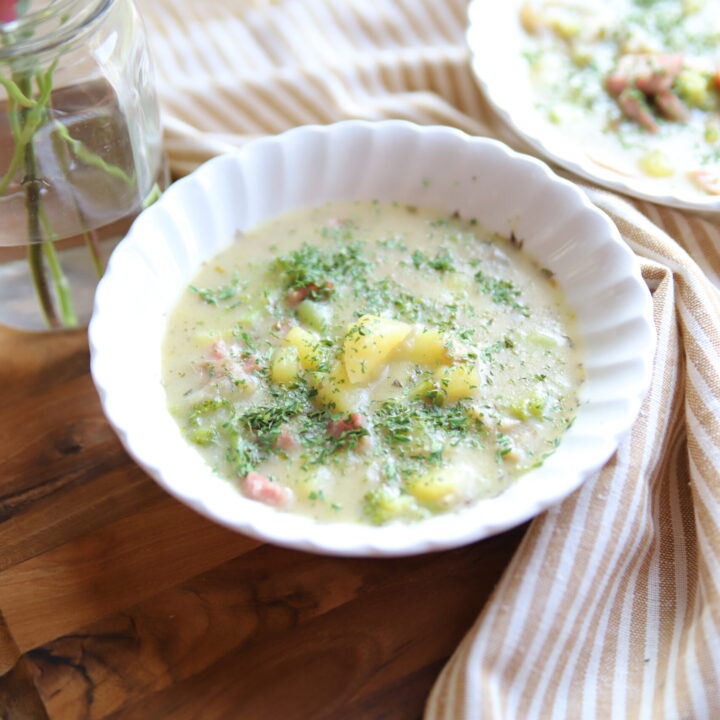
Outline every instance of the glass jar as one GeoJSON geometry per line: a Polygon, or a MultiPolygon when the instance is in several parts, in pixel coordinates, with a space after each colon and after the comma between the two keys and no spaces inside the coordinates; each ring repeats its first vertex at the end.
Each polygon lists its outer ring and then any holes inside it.
{"type": "Polygon", "coordinates": [[[148,50],[141,19],[131,0],[2,0],[0,23],[0,324],[30,330],[70,328],[85,325],[91,313],[94,291],[108,255],[140,210],[157,196],[167,183],[157,100],[148,50]]]}

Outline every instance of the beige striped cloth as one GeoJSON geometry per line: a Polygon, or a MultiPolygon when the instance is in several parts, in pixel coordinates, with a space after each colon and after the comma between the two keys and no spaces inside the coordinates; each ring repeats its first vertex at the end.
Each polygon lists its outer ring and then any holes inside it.
{"type": "MultiPolygon", "coordinates": [[[[535,520],[489,602],[440,675],[426,704],[427,720],[567,718],[608,719],[663,718],[697,720],[720,718],[720,239],[720,222],[587,189],[592,200],[609,214],[641,261],[645,280],[652,291],[659,344],[651,389],[633,430],[606,467],[565,502],[535,520]]],[[[424,124],[449,124],[471,133],[496,136],[522,149],[494,120],[473,81],[465,39],[467,0],[137,0],[146,20],[157,69],[169,156],[176,175],[188,172],[206,158],[255,138],[307,123],[326,123],[349,118],[401,118],[424,124]]]]}

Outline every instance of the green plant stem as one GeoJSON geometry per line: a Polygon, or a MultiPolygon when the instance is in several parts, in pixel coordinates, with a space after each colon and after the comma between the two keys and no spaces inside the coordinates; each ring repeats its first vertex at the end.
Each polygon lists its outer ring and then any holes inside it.
{"type": "Polygon", "coordinates": [[[5,87],[9,97],[13,99],[13,101],[22,107],[29,108],[33,106],[34,102],[25,95],[17,84],[13,81],[0,76],[0,83],[5,87]]]}
{"type": "MultiPolygon", "coordinates": [[[[80,221],[82,236],[89,253],[97,277],[101,278],[104,273],[104,266],[101,255],[97,231],[88,229],[89,224],[83,211],[81,205],[76,196],[74,187],[71,183],[69,187],[75,210],[80,221]]],[[[65,177],[69,177],[70,171],[70,160],[69,156],[72,151],[71,146],[56,128],[62,124],[55,118],[53,104],[49,99],[47,107],[48,118],[52,121],[54,130],[50,135],[54,153],[65,177]]]]}
{"type": "MultiPolygon", "coordinates": [[[[68,154],[74,156],[82,163],[94,167],[130,186],[136,181],[134,174],[129,175],[121,168],[109,163],[79,140],[72,137],[67,127],[54,117],[51,99],[53,84],[53,75],[58,63],[57,59],[45,70],[13,72],[10,79],[0,76],[0,85],[6,89],[9,125],[14,142],[14,150],[5,173],[0,179],[0,195],[4,194],[19,172],[24,172],[23,185],[27,218],[28,259],[31,276],[42,314],[48,327],[53,328],[77,326],[78,320],[73,305],[70,287],[60,262],[55,244],[58,238],[46,213],[43,201],[42,184],[34,142],[36,132],[45,125],[49,127],[53,144],[59,143],[64,146],[64,152],[55,147],[56,157],[60,159],[66,176],[69,172],[68,154]],[[33,97],[33,79],[37,85],[37,96],[33,97]]],[[[104,273],[97,232],[91,230],[72,187],[73,198],[82,228],[82,234],[98,278],[104,273]]],[[[156,184],[142,205],[152,203],[160,193],[156,184]]]]}
{"type": "Polygon", "coordinates": [[[59,302],[62,321],[64,327],[75,327],[79,323],[73,307],[70,285],[62,269],[55,246],[56,236],[47,217],[44,208],[40,205],[39,210],[40,221],[47,240],[42,243],[44,252],[53,282],[53,287],[59,302]]]}
{"type": "MultiPolygon", "coordinates": [[[[24,151],[25,185],[25,203],[27,214],[28,246],[28,257],[31,274],[41,310],[47,325],[51,328],[59,328],[61,324],[55,307],[55,303],[45,275],[42,248],[43,240],[40,221],[40,193],[37,178],[37,164],[32,141],[25,143],[24,151]]],[[[27,109],[21,109],[22,120],[26,121],[27,109]]],[[[29,93],[31,81],[29,77],[22,80],[27,83],[29,93]]]]}
{"type": "MultiPolygon", "coordinates": [[[[22,130],[16,141],[16,153],[22,152],[25,173],[24,182],[29,246],[28,257],[31,275],[42,314],[49,328],[76,327],[78,322],[73,306],[69,284],[61,266],[54,244],[56,237],[42,206],[37,160],[34,145],[34,133],[41,124],[50,94],[48,84],[41,88],[41,97],[31,108],[21,107],[19,112],[22,130]],[[45,271],[47,265],[53,283],[51,288],[45,271]]],[[[26,73],[13,78],[24,97],[32,97],[32,74],[26,73]]]]}
{"type": "Polygon", "coordinates": [[[42,123],[50,96],[52,87],[52,73],[56,64],[53,63],[46,74],[37,76],[40,93],[37,100],[27,100],[27,95],[32,95],[32,74],[26,73],[19,76],[13,75],[12,80],[3,79],[3,86],[17,88],[15,93],[8,92],[8,108],[10,112],[12,132],[16,146],[5,175],[0,182],[0,194],[4,193],[25,157],[25,145],[32,142],[35,133],[42,123]],[[10,111],[11,103],[13,107],[20,105],[21,125],[12,120],[14,112],[10,111]],[[27,102],[18,102],[18,97],[24,98],[27,102]]]}
{"type": "Polygon", "coordinates": [[[100,251],[98,234],[95,230],[83,232],[83,237],[91,257],[94,269],[98,278],[101,278],[104,273],[104,265],[101,256],[100,251]]]}
{"type": "Polygon", "coordinates": [[[66,126],[56,120],[55,123],[55,129],[61,138],[66,141],[77,158],[86,164],[99,168],[109,175],[122,181],[129,186],[133,185],[134,180],[123,171],[120,167],[109,164],[99,155],[88,148],[80,141],[72,138],[66,126]]]}

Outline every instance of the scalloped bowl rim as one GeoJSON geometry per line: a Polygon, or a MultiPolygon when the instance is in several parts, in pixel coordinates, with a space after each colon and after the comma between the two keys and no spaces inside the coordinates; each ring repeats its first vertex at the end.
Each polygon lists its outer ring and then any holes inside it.
{"type": "MultiPolygon", "coordinates": [[[[720,212],[720,197],[710,195],[706,196],[699,192],[691,197],[687,192],[681,193],[652,192],[641,189],[636,183],[602,167],[590,159],[584,162],[578,156],[576,143],[566,143],[557,137],[549,137],[546,125],[539,123],[532,125],[532,114],[526,112],[527,108],[509,101],[503,91],[505,84],[512,80],[505,75],[495,77],[492,70],[487,74],[486,67],[504,66],[496,56],[486,57],[483,53],[489,46],[483,33],[490,30],[487,12],[483,13],[481,5],[488,0],[471,0],[467,10],[469,24],[466,33],[466,42],[471,54],[471,66],[476,80],[486,98],[495,111],[510,128],[544,158],[585,179],[620,193],[643,200],[681,209],[710,213],[720,212]]],[[[509,12],[511,3],[503,6],[503,12],[509,12]]],[[[637,181],[644,184],[648,180],[642,179],[637,181]]]]}
{"type": "MultiPolygon", "coordinates": [[[[650,298],[636,260],[610,219],[571,183],[555,175],[542,161],[515,152],[496,140],[468,136],[458,130],[440,126],[417,126],[407,121],[348,121],[322,126],[305,126],[249,143],[238,150],[211,159],[189,175],[173,183],[156,204],[143,211],[113,253],[97,292],[89,330],[92,375],[106,416],[129,454],[170,494],[207,517],[227,527],[268,542],[305,551],[352,556],[401,556],[452,548],[510,529],[561,501],[607,461],[635,419],[649,384],[655,340],[650,298]],[[622,318],[598,314],[591,332],[579,327],[580,334],[599,338],[601,350],[609,343],[610,354],[594,357],[588,380],[596,372],[603,382],[617,377],[628,386],[622,397],[604,406],[597,397],[582,404],[575,425],[567,431],[557,451],[540,467],[525,474],[499,496],[479,502],[465,510],[411,524],[376,527],[346,523],[320,523],[303,516],[280,512],[243,497],[237,488],[215,476],[187,442],[165,404],[159,377],[159,333],[180,292],[199,267],[185,268],[171,298],[161,302],[162,310],[153,315],[153,296],[136,287],[128,296],[129,279],[146,272],[161,284],[170,258],[180,266],[195,249],[207,260],[219,250],[211,250],[212,232],[202,240],[181,222],[213,222],[213,195],[202,195],[238,171],[260,180],[268,162],[282,158],[282,173],[292,173],[290,160],[309,144],[350,153],[363,142],[414,142],[420,159],[436,151],[436,144],[457,149],[457,163],[470,163],[480,179],[486,163],[505,172],[513,183],[525,183],[538,192],[541,209],[546,204],[544,193],[561,202],[551,213],[578,220],[599,253],[609,252],[625,274],[606,289],[611,299],[617,295],[626,304],[622,318]],[[623,333],[624,328],[631,329],[631,349],[620,349],[620,360],[612,356],[614,346],[603,334],[623,333]],[[600,407],[606,423],[587,428],[579,419],[600,407]],[[138,332],[151,346],[147,361],[132,344],[138,332]],[[143,362],[148,362],[148,379],[127,376],[143,362]],[[169,227],[191,243],[174,245],[178,240],[169,227]],[[204,213],[203,217],[193,217],[193,201],[204,213]]],[[[570,240],[558,253],[564,263],[577,249],[570,240]]],[[[514,224],[533,219],[527,209],[506,221],[514,224]]],[[[423,182],[417,196],[432,195],[432,183],[423,182]]],[[[382,160],[367,160],[375,163],[376,182],[381,184],[382,160]]],[[[310,204],[322,204],[328,196],[327,192],[310,204]]],[[[415,204],[443,207],[421,199],[415,204]]],[[[337,156],[324,161],[339,165],[337,156]]],[[[353,199],[375,199],[358,195],[353,199]]]]}

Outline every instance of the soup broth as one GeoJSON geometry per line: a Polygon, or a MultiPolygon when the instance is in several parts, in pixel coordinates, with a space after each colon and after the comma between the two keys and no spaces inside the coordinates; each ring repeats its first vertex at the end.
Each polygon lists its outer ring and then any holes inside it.
{"type": "Polygon", "coordinates": [[[327,205],[294,211],[252,229],[203,267],[171,315],[164,347],[164,378],[170,408],[186,436],[213,469],[251,499],[322,520],[379,524],[417,521],[437,513],[456,511],[499,493],[518,476],[541,464],[556,448],[575,415],[583,373],[572,315],[550,271],[536,265],[520,248],[521,243],[483,230],[476,221],[418,207],[369,201],[327,205]]]}

